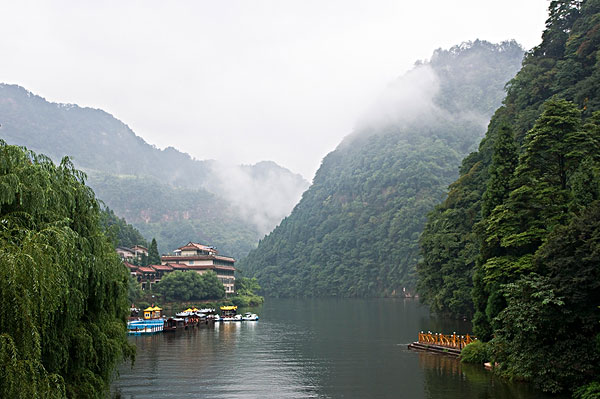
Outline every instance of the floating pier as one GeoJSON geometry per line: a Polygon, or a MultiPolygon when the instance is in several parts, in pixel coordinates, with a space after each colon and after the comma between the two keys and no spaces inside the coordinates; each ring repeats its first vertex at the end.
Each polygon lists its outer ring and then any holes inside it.
{"type": "Polygon", "coordinates": [[[468,334],[466,335],[458,335],[454,333],[451,335],[447,335],[440,333],[425,332],[421,331],[418,335],[418,341],[412,343],[408,345],[408,348],[414,350],[418,350],[458,357],[460,354],[463,347],[476,340],[477,338],[468,334]]]}

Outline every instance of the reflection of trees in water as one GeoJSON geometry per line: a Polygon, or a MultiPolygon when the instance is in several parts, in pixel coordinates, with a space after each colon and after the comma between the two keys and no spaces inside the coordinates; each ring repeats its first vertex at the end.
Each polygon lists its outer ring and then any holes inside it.
{"type": "Polygon", "coordinates": [[[511,382],[497,377],[479,365],[473,365],[463,364],[455,357],[433,354],[421,351],[418,355],[420,367],[423,371],[425,379],[425,392],[428,399],[454,398],[475,399],[534,399],[551,398],[534,389],[531,385],[517,382],[511,382]]]}
{"type": "Polygon", "coordinates": [[[460,362],[455,357],[436,355],[425,352],[419,352],[419,364],[425,372],[440,376],[444,375],[459,376],[462,372],[460,362]]]}

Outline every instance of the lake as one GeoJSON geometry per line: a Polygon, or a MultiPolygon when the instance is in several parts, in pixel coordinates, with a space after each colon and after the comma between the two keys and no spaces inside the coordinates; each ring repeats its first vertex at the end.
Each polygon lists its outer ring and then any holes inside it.
{"type": "Polygon", "coordinates": [[[431,317],[426,307],[411,299],[268,299],[263,306],[253,309],[261,318],[258,322],[224,323],[180,332],[128,338],[137,346],[137,357],[133,369],[127,364],[120,367],[120,376],[112,385],[112,396],[129,399],[156,398],[400,398],[415,399],[426,398],[463,399],[512,398],[529,399],[546,397],[527,384],[513,383],[494,377],[480,366],[462,365],[454,358],[407,350],[407,344],[416,340],[418,331],[470,333],[469,323],[431,317]]]}

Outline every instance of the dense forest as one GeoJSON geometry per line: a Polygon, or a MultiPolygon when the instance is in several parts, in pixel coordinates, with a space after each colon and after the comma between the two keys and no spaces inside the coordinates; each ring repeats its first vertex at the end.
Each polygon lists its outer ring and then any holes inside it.
{"type": "Polygon", "coordinates": [[[424,226],[426,215],[442,198],[449,183],[456,178],[461,159],[472,150],[485,131],[485,125],[504,95],[503,88],[519,68],[524,53],[515,41],[498,44],[476,41],[433,53],[430,61],[417,63],[414,69],[391,85],[374,107],[360,122],[355,132],[324,158],[311,186],[290,215],[239,264],[245,275],[256,276],[265,293],[272,296],[370,296],[401,295],[404,287],[413,288],[415,283],[414,270],[419,257],[418,239],[424,226]]]}
{"type": "MultiPolygon", "coordinates": [[[[520,71],[510,83],[503,105],[495,113],[479,149],[463,160],[459,178],[451,185],[447,198],[429,216],[421,241],[423,259],[418,268],[420,298],[439,314],[473,317],[474,331],[487,345],[487,359],[499,364],[497,371],[503,375],[530,380],[546,391],[556,392],[570,389],[593,380],[600,370],[600,98],[600,0],[568,1],[550,2],[549,15],[541,43],[526,54],[520,71]]],[[[589,398],[600,396],[600,382],[578,388],[576,397],[589,398]]]]}
{"type": "Polygon", "coordinates": [[[70,397],[105,398],[116,365],[134,356],[134,348],[126,341],[127,291],[128,274],[103,231],[100,221],[100,209],[91,189],[84,184],[84,175],[66,158],[57,166],[50,159],[19,147],[11,146],[0,140],[0,257],[0,344],[0,398],[59,398],[70,397]]]}
{"type": "MultiPolygon", "coordinates": [[[[258,239],[273,229],[292,209],[309,184],[302,177],[270,161],[249,165],[227,165],[211,160],[196,160],[172,147],[161,150],[147,143],[122,122],[102,110],[80,107],[73,104],[58,104],[49,102],[16,85],[0,84],[0,137],[9,144],[22,145],[34,151],[46,154],[56,162],[68,155],[75,165],[89,176],[88,182],[98,197],[120,217],[124,217],[144,234],[146,238],[157,237],[161,252],[171,251],[187,241],[201,241],[218,247],[227,253],[240,257],[256,246],[258,239]],[[160,196],[160,202],[153,200],[152,195],[160,196]]],[[[205,148],[206,158],[211,156],[210,149],[205,148]]],[[[179,143],[172,144],[187,149],[179,143]]]]}

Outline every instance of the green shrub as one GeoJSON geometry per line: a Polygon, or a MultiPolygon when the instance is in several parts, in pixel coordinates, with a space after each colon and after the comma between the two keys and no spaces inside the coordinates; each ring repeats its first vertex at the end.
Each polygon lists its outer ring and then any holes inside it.
{"type": "Polygon", "coordinates": [[[486,362],[490,360],[491,354],[491,348],[489,343],[485,343],[481,341],[474,341],[463,348],[460,356],[461,362],[466,363],[476,363],[481,364],[486,362]]]}
{"type": "Polygon", "coordinates": [[[573,397],[575,399],[595,399],[600,398],[600,381],[594,381],[575,390],[573,397]]]}
{"type": "Polygon", "coordinates": [[[232,297],[231,300],[233,303],[235,305],[239,307],[247,307],[249,306],[249,302],[248,297],[244,296],[234,296],[236,297],[232,297]]]}

